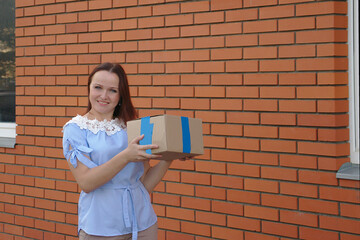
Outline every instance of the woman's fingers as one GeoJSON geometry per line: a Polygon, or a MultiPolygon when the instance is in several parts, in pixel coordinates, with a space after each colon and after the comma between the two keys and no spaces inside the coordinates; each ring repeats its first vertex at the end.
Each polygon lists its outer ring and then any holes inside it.
{"type": "Polygon", "coordinates": [[[139,136],[134,138],[130,143],[131,144],[139,144],[140,141],[144,138],[144,134],[143,134],[139,136]]]}
{"type": "Polygon", "coordinates": [[[149,145],[139,145],[139,149],[144,150],[152,149],[156,149],[160,147],[159,146],[155,144],[151,144],[149,145]]]}
{"type": "Polygon", "coordinates": [[[163,156],[159,155],[151,154],[146,154],[146,153],[143,155],[145,159],[153,159],[160,158],[163,156]]]}

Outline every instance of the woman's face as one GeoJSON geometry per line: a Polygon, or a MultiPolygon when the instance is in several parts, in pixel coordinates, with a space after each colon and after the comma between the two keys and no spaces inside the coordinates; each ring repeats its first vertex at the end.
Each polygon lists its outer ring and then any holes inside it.
{"type": "Polygon", "coordinates": [[[112,119],[113,113],[120,99],[119,88],[119,80],[118,76],[114,73],[103,70],[97,72],[93,75],[92,80],[90,85],[89,100],[91,104],[91,108],[90,112],[96,116],[99,120],[108,119],[108,120],[112,119]]]}

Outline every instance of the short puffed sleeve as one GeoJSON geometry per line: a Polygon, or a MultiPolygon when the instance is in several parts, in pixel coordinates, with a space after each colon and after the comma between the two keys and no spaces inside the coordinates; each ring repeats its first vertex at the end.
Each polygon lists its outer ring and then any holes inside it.
{"type": "Polygon", "coordinates": [[[88,146],[86,138],[86,130],[80,128],[77,124],[73,123],[69,123],[64,126],[63,131],[63,153],[65,157],[73,166],[75,169],[77,166],[77,160],[86,165],[89,169],[98,166],[88,158],[90,154],[93,150],[90,148],[88,146]]]}

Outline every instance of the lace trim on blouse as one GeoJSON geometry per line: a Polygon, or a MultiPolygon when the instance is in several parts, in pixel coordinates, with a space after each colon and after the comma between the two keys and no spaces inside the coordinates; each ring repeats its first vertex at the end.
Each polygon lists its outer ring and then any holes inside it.
{"type": "Polygon", "coordinates": [[[96,119],[90,120],[92,119],[89,119],[85,116],[77,115],[77,116],[73,118],[65,124],[65,126],[68,124],[73,123],[77,124],[81,129],[86,129],[90,131],[95,134],[96,134],[100,131],[104,131],[109,136],[110,136],[124,129],[126,129],[124,122],[119,120],[119,119],[106,120],[100,121],[96,119]]]}

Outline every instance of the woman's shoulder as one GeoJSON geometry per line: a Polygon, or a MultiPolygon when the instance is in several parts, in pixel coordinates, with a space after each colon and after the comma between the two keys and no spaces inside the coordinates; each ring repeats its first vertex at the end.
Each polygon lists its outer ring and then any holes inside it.
{"type": "Polygon", "coordinates": [[[127,128],[126,127],[125,125],[121,120],[117,119],[110,120],[110,121],[106,120],[100,121],[96,119],[90,119],[85,115],[77,115],[67,122],[64,126],[64,128],[71,125],[74,125],[83,130],[87,130],[95,134],[96,134],[101,131],[105,132],[109,136],[114,134],[127,128]]]}
{"type": "Polygon", "coordinates": [[[84,116],[78,115],[74,117],[64,124],[63,128],[67,127],[68,126],[78,126],[78,127],[83,129],[84,127],[85,129],[85,122],[86,122],[85,118],[87,117],[84,116]]]}

